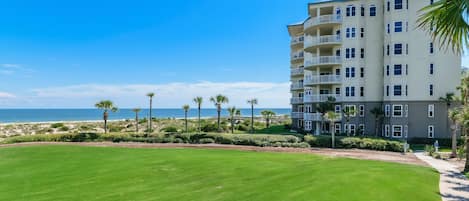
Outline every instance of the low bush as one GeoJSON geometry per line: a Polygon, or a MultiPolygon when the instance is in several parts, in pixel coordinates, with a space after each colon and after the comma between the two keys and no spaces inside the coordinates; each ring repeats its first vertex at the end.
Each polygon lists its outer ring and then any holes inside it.
{"type": "Polygon", "coordinates": [[[54,123],[49,126],[52,128],[59,128],[64,126],[64,124],[62,123],[54,123]]]}
{"type": "MultiPolygon", "coordinates": [[[[410,138],[408,141],[409,144],[416,144],[433,145],[437,140],[440,147],[451,147],[452,143],[452,140],[449,138],[410,138]]],[[[460,145],[464,144],[464,140],[462,139],[458,139],[457,142],[458,145],[460,145]]]]}
{"type": "Polygon", "coordinates": [[[69,131],[70,130],[69,127],[65,126],[63,126],[59,128],[59,131],[69,131]]]}
{"type": "MultiPolygon", "coordinates": [[[[337,136],[335,139],[335,148],[344,148],[349,149],[353,148],[360,149],[366,149],[373,150],[384,151],[403,152],[403,146],[402,142],[389,140],[374,138],[366,138],[352,137],[348,137],[337,136]]],[[[306,135],[304,137],[304,141],[313,147],[324,147],[328,148],[332,147],[332,141],[331,136],[316,136],[306,135]]]]}
{"type": "Polygon", "coordinates": [[[178,129],[176,127],[172,126],[170,126],[163,128],[162,131],[167,132],[178,132],[178,129]]]}

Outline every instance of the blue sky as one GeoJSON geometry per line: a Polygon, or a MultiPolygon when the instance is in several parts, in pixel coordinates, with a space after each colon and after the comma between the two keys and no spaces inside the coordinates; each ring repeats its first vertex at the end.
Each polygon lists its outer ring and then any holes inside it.
{"type": "MultiPolygon", "coordinates": [[[[124,1],[93,1],[89,0],[75,1],[17,1],[0,2],[0,80],[0,108],[36,107],[59,108],[88,108],[101,99],[112,99],[121,107],[146,106],[146,99],[144,95],[147,91],[153,91],[157,94],[156,103],[157,107],[174,108],[189,102],[194,95],[201,95],[207,98],[218,93],[227,94],[232,99],[231,104],[246,108],[245,99],[255,96],[260,99],[260,106],[269,107],[288,107],[289,57],[289,40],[286,25],[306,18],[306,0],[244,0],[230,1],[220,0],[124,1]]],[[[465,65],[469,67],[469,61],[465,59],[465,65]]]]}

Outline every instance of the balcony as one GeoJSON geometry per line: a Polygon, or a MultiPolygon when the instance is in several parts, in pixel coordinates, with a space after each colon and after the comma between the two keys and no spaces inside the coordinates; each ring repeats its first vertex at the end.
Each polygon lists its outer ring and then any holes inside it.
{"type": "Polygon", "coordinates": [[[291,46],[293,46],[299,44],[303,44],[304,40],[304,36],[298,36],[296,37],[292,37],[291,42],[291,46]]]}
{"type": "Polygon", "coordinates": [[[292,98],[291,99],[291,104],[303,104],[303,97],[294,97],[292,98]]]}
{"type": "Polygon", "coordinates": [[[313,76],[304,80],[304,85],[310,85],[327,84],[340,84],[341,82],[341,76],[339,75],[322,75],[318,76],[313,76]]]}
{"type": "Polygon", "coordinates": [[[296,52],[292,54],[291,55],[291,61],[297,61],[301,59],[304,59],[304,52],[302,51],[298,52],[296,52]]]}
{"type": "Polygon", "coordinates": [[[324,15],[317,17],[313,17],[306,21],[304,25],[305,32],[306,31],[320,25],[326,25],[330,24],[334,25],[343,23],[342,22],[342,18],[341,15],[324,15]]]}
{"type": "Polygon", "coordinates": [[[303,83],[295,83],[291,84],[291,89],[292,91],[297,90],[303,90],[304,86],[303,83]]]}
{"type": "Polygon", "coordinates": [[[304,118],[303,113],[304,112],[292,112],[291,117],[295,119],[303,119],[304,118]]]}
{"type": "Polygon", "coordinates": [[[319,95],[306,95],[304,98],[304,102],[306,103],[310,103],[325,102],[327,101],[329,97],[334,97],[336,102],[341,102],[342,100],[340,95],[334,94],[321,94],[319,95]]]}
{"type": "Polygon", "coordinates": [[[305,67],[312,67],[326,65],[341,65],[342,63],[342,58],[339,56],[322,56],[318,57],[312,57],[311,59],[307,59],[305,62],[305,67]]]}
{"type": "Polygon", "coordinates": [[[341,37],[338,35],[325,35],[323,36],[311,36],[307,37],[307,39],[304,44],[306,52],[307,51],[311,51],[314,49],[312,48],[321,47],[332,47],[337,45],[341,45],[342,41],[341,37]]]}
{"type": "Polygon", "coordinates": [[[303,76],[304,74],[304,68],[294,68],[296,69],[291,69],[291,76],[294,77],[299,76],[303,76]]]}
{"type": "Polygon", "coordinates": [[[322,119],[322,114],[320,113],[304,113],[304,120],[307,121],[321,121],[322,119]]]}

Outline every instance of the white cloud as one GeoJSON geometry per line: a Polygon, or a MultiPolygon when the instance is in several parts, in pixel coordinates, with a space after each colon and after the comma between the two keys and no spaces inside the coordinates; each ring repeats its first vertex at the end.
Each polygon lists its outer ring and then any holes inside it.
{"type": "Polygon", "coordinates": [[[208,102],[210,96],[218,94],[226,95],[230,100],[229,105],[234,105],[238,107],[247,107],[246,100],[253,97],[259,99],[259,107],[280,107],[284,108],[289,106],[289,83],[255,82],[232,82],[220,83],[203,81],[195,83],[173,83],[154,85],[144,84],[122,85],[113,85],[89,84],[55,87],[35,89],[31,91],[35,94],[29,98],[38,105],[31,105],[34,107],[44,105],[51,107],[92,107],[95,102],[104,99],[112,99],[119,107],[146,107],[148,99],[144,95],[149,92],[156,92],[155,103],[156,107],[165,108],[178,108],[184,104],[192,104],[192,99],[197,96],[202,96],[205,100],[204,107],[213,107],[212,103],[208,102]]]}
{"type": "Polygon", "coordinates": [[[16,96],[10,93],[4,92],[0,92],[0,99],[12,98],[16,98],[16,96]]]}
{"type": "Polygon", "coordinates": [[[21,65],[17,64],[2,64],[0,65],[4,68],[21,68],[21,65]]]}

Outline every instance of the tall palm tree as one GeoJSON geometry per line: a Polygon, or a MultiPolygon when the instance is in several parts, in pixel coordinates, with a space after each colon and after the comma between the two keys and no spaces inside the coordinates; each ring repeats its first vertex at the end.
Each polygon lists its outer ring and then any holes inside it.
{"type": "Polygon", "coordinates": [[[104,100],[95,104],[95,107],[99,109],[103,110],[104,129],[105,133],[107,133],[107,124],[109,113],[108,113],[109,111],[113,112],[117,112],[118,108],[114,106],[113,102],[109,100],[104,100]]]}
{"type": "Polygon", "coordinates": [[[465,165],[464,172],[469,172],[469,134],[468,130],[469,126],[469,74],[465,74],[463,78],[461,80],[461,84],[457,89],[460,91],[461,97],[459,98],[461,102],[461,106],[457,109],[458,111],[459,109],[458,114],[455,118],[461,127],[461,135],[465,135],[466,157],[466,161],[465,165]]]}
{"type": "Polygon", "coordinates": [[[335,111],[330,111],[325,114],[324,118],[330,122],[330,126],[332,125],[331,131],[332,135],[332,148],[335,148],[335,131],[334,126],[333,128],[335,122],[339,119],[340,115],[334,112],[335,111]]]}
{"type": "Polygon", "coordinates": [[[201,107],[203,102],[203,98],[201,97],[195,97],[193,100],[193,102],[197,104],[198,112],[198,130],[200,134],[201,131],[201,107]]]}
{"type": "Polygon", "coordinates": [[[329,97],[328,96],[327,101],[319,103],[316,108],[316,110],[320,113],[322,118],[321,119],[321,134],[324,130],[324,117],[327,112],[335,110],[334,109],[334,104],[336,100],[334,97],[329,97]]]}
{"type": "Polygon", "coordinates": [[[346,108],[342,110],[343,115],[344,114],[346,121],[347,128],[346,131],[347,136],[350,136],[350,123],[349,125],[351,118],[351,117],[356,115],[356,112],[354,108],[350,108],[346,107],[346,108]]]}
{"type": "Polygon", "coordinates": [[[450,118],[453,123],[452,127],[451,125],[452,135],[452,150],[451,157],[456,157],[457,155],[456,150],[457,152],[457,132],[459,125],[458,120],[460,113],[460,109],[456,109],[456,108],[454,109],[450,109],[448,113],[448,117],[450,118]]]}
{"type": "Polygon", "coordinates": [[[151,92],[145,95],[148,97],[149,97],[149,126],[148,131],[151,133],[153,131],[152,124],[152,106],[153,98],[155,95],[155,93],[151,92]]]}
{"type": "Polygon", "coordinates": [[[254,133],[254,105],[257,105],[258,104],[258,100],[254,98],[247,101],[247,103],[251,105],[251,133],[254,133]]]}
{"type": "Polygon", "coordinates": [[[221,116],[222,104],[230,102],[229,101],[229,100],[226,96],[219,94],[214,97],[212,97],[211,96],[210,101],[214,103],[216,108],[217,108],[217,120],[218,130],[220,133],[220,120],[221,116]]]}
{"type": "Polygon", "coordinates": [[[187,119],[188,115],[188,112],[190,108],[190,106],[188,105],[183,105],[183,107],[182,107],[184,111],[185,115],[185,131],[187,134],[188,130],[188,117],[187,119]]]}
{"type": "Polygon", "coordinates": [[[383,117],[385,113],[383,109],[380,107],[376,107],[371,110],[370,109],[370,113],[374,115],[375,119],[375,137],[378,137],[380,122],[381,118],[383,117]]]}
{"type": "Polygon", "coordinates": [[[266,121],[266,128],[269,128],[270,126],[270,121],[272,118],[272,117],[276,115],[276,113],[270,110],[265,110],[261,111],[261,113],[262,115],[266,121]]]}
{"type": "Polygon", "coordinates": [[[138,128],[139,124],[139,117],[138,115],[141,110],[140,108],[135,108],[131,110],[135,113],[136,117],[135,115],[136,127],[136,133],[140,132],[139,131],[139,126],[138,128]]]}
{"type": "Polygon", "coordinates": [[[420,11],[424,13],[418,18],[419,27],[422,28],[432,35],[433,39],[440,42],[440,47],[445,47],[447,50],[450,46],[454,52],[459,54],[464,51],[465,47],[469,47],[469,26],[467,21],[469,14],[469,1],[465,0],[439,0],[441,1],[436,1],[431,5],[425,7],[420,11]]]}
{"type": "MultiPolygon", "coordinates": [[[[454,100],[455,93],[446,93],[444,97],[441,97],[438,99],[446,104],[446,109],[448,114],[446,122],[446,128],[450,128],[450,124],[449,122],[450,118],[449,112],[451,105],[454,100]]],[[[454,150],[454,153],[456,154],[456,149],[451,151],[453,152],[454,150]]],[[[456,155],[455,155],[453,156],[456,157],[456,155]]]]}
{"type": "Polygon", "coordinates": [[[231,130],[233,134],[234,133],[235,123],[236,117],[241,115],[241,114],[240,110],[233,106],[234,107],[230,107],[227,109],[230,115],[231,126],[231,130]]]}

